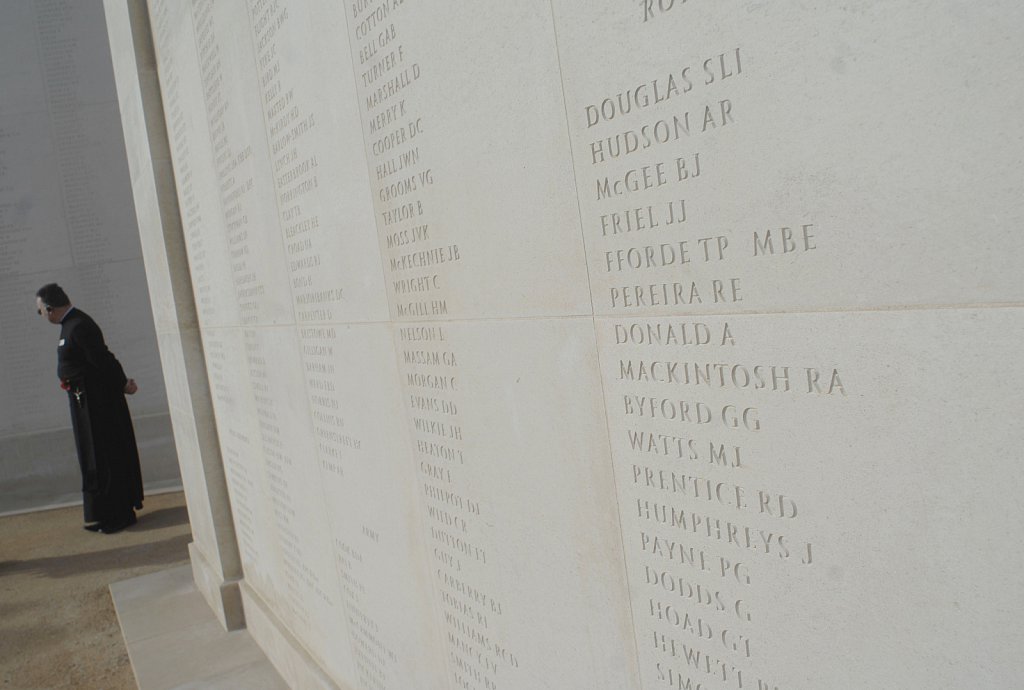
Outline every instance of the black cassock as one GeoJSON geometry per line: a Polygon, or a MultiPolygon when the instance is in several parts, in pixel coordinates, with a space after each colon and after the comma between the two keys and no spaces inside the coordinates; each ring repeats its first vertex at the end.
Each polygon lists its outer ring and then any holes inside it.
{"type": "Polygon", "coordinates": [[[100,329],[91,317],[77,309],[71,309],[62,321],[58,352],[58,376],[69,387],[68,394],[73,429],[81,471],[85,522],[116,522],[126,519],[131,510],[142,508],[143,492],[140,466],[133,427],[124,392],[127,379],[121,365],[107,347],[100,329]]]}

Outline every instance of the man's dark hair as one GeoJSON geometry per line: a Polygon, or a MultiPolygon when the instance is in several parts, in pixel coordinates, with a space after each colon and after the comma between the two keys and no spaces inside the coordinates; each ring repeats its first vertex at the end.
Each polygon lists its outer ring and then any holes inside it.
{"type": "Polygon", "coordinates": [[[40,288],[36,293],[36,297],[40,298],[44,305],[55,308],[62,307],[70,305],[70,301],[67,295],[61,287],[55,283],[49,283],[40,288]]]}

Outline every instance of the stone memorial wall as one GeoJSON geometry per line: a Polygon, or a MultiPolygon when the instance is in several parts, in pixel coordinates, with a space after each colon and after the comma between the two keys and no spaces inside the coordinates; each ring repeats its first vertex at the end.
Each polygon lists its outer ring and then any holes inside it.
{"type": "Polygon", "coordinates": [[[4,3],[0,11],[0,513],[81,500],[81,481],[65,396],[56,381],[56,346],[58,330],[35,313],[34,292],[46,282],[59,282],[75,303],[96,318],[103,329],[109,346],[141,388],[131,400],[144,476],[150,489],[180,485],[167,405],[139,246],[102,5],[66,0],[4,3]]]}
{"type": "Polygon", "coordinates": [[[1016,3],[846,3],[568,0],[470,3],[415,0],[188,2],[150,0],[149,7],[188,258],[244,576],[243,595],[249,627],[292,685],[368,689],[752,689],[1009,687],[1021,674],[1022,552],[1013,546],[1023,516],[1018,341],[1024,336],[1021,167],[1024,151],[1021,9],[1016,3]]]}

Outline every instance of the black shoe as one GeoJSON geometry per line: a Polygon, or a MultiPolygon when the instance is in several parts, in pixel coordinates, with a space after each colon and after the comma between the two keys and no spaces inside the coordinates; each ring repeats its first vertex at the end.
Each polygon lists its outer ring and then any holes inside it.
{"type": "Polygon", "coordinates": [[[102,527],[102,523],[96,522],[98,523],[94,523],[83,525],[83,529],[87,531],[94,532],[99,532],[102,527]]]}
{"type": "Polygon", "coordinates": [[[137,523],[137,518],[133,510],[131,511],[127,518],[114,522],[101,523],[99,530],[105,534],[113,534],[119,532],[128,527],[137,523]]]}

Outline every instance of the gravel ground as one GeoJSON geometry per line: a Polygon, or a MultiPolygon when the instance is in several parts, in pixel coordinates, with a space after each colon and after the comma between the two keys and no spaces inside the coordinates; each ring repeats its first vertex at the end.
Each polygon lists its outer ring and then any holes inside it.
{"type": "Polygon", "coordinates": [[[108,588],[108,584],[188,562],[187,545],[191,539],[183,493],[178,492],[147,497],[137,525],[111,536],[83,531],[81,507],[65,508],[0,518],[0,687],[4,690],[54,690],[66,688],[108,690],[132,689],[136,687],[108,588]]]}

